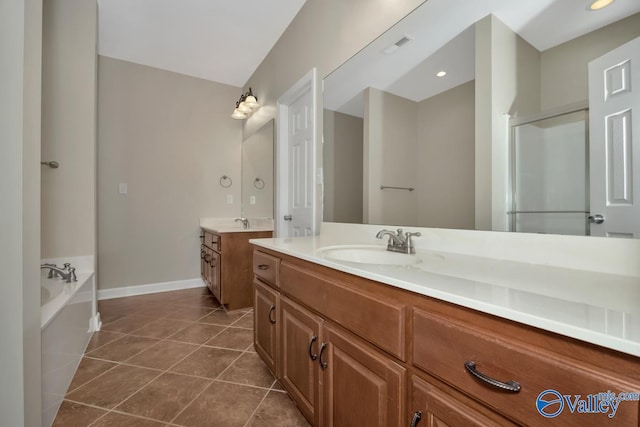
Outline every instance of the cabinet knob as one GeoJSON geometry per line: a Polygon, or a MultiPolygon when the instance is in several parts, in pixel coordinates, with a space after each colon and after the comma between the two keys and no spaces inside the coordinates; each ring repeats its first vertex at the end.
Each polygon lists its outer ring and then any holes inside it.
{"type": "Polygon", "coordinates": [[[311,337],[309,344],[308,350],[309,356],[312,361],[314,361],[317,359],[318,355],[312,353],[312,348],[313,344],[317,339],[318,337],[314,335],[314,336],[311,337]]]}
{"type": "Polygon", "coordinates": [[[506,382],[502,382],[491,377],[477,370],[475,362],[471,361],[466,361],[464,365],[468,372],[480,380],[498,389],[514,393],[518,393],[520,391],[521,387],[519,383],[515,381],[511,380],[506,382]]]}
{"type": "Polygon", "coordinates": [[[414,412],[411,423],[410,422],[410,427],[416,427],[419,421],[420,421],[422,417],[422,413],[421,411],[417,411],[415,412],[414,412]]]}
{"type": "Polygon", "coordinates": [[[324,341],[321,345],[318,358],[319,364],[322,370],[324,370],[328,367],[328,363],[323,361],[322,358],[324,352],[327,346],[327,343],[325,342],[324,341]]]}
{"type": "Polygon", "coordinates": [[[269,266],[265,264],[259,264],[258,267],[258,269],[263,270],[268,270],[269,268],[269,266]]]}
{"type": "Polygon", "coordinates": [[[276,322],[276,321],[273,317],[272,319],[272,314],[275,310],[276,308],[273,304],[270,308],[268,315],[269,322],[272,324],[275,324],[276,322]]]}

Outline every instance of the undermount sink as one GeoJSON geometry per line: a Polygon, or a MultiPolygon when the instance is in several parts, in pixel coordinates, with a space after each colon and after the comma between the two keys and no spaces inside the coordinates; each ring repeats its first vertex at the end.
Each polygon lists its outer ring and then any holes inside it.
{"type": "Polygon", "coordinates": [[[371,245],[339,245],[326,247],[318,249],[318,254],[330,260],[354,263],[365,264],[395,266],[404,266],[415,265],[421,263],[422,259],[414,255],[388,251],[385,246],[371,245]]]}

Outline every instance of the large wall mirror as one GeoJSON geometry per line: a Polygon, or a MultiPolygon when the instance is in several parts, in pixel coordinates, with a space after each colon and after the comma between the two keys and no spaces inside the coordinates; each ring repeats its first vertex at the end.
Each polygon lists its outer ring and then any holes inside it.
{"type": "MultiPolygon", "coordinates": [[[[600,11],[589,11],[589,0],[544,0],[533,2],[506,0],[428,0],[324,79],[323,114],[324,131],[323,162],[325,180],[323,215],[325,221],[566,234],[598,235],[589,219],[593,209],[590,179],[590,124],[588,63],[640,37],[640,1],[618,0],[600,11]]],[[[640,182],[638,164],[630,181],[640,182]]],[[[610,233],[601,235],[632,237],[633,233],[610,233]]]]}
{"type": "Polygon", "coordinates": [[[273,218],[274,180],[273,168],[274,164],[274,120],[270,120],[259,129],[244,140],[242,144],[242,216],[248,218],[273,218]]]}

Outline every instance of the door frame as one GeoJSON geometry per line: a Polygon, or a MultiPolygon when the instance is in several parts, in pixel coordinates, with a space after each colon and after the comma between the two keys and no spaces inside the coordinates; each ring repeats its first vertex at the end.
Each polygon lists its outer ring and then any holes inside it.
{"type": "Polygon", "coordinates": [[[275,182],[275,208],[274,237],[290,237],[283,234],[287,229],[287,225],[283,218],[288,210],[289,143],[289,107],[299,98],[310,90],[312,97],[311,105],[312,147],[312,163],[316,169],[309,172],[313,183],[312,190],[313,209],[312,228],[313,234],[318,234],[321,215],[317,207],[322,205],[318,202],[318,192],[317,187],[321,180],[317,179],[315,170],[319,170],[318,160],[322,156],[318,156],[317,131],[318,127],[317,104],[319,99],[316,68],[314,67],[296,83],[292,86],[277,100],[276,111],[276,125],[275,182]]]}

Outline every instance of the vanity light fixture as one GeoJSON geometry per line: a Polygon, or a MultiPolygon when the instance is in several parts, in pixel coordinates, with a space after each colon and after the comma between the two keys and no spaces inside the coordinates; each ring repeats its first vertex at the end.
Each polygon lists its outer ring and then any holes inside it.
{"type": "Polygon", "coordinates": [[[589,10],[594,11],[599,10],[610,5],[614,0],[593,0],[589,6],[589,10]]]}
{"type": "Polygon", "coordinates": [[[436,76],[439,77],[443,77],[447,75],[447,72],[445,71],[440,71],[436,73],[436,76]]]}
{"type": "Polygon", "coordinates": [[[236,106],[231,116],[234,119],[245,119],[249,117],[259,106],[257,99],[253,94],[251,88],[249,88],[248,92],[242,94],[239,99],[236,103],[236,106]]]}

